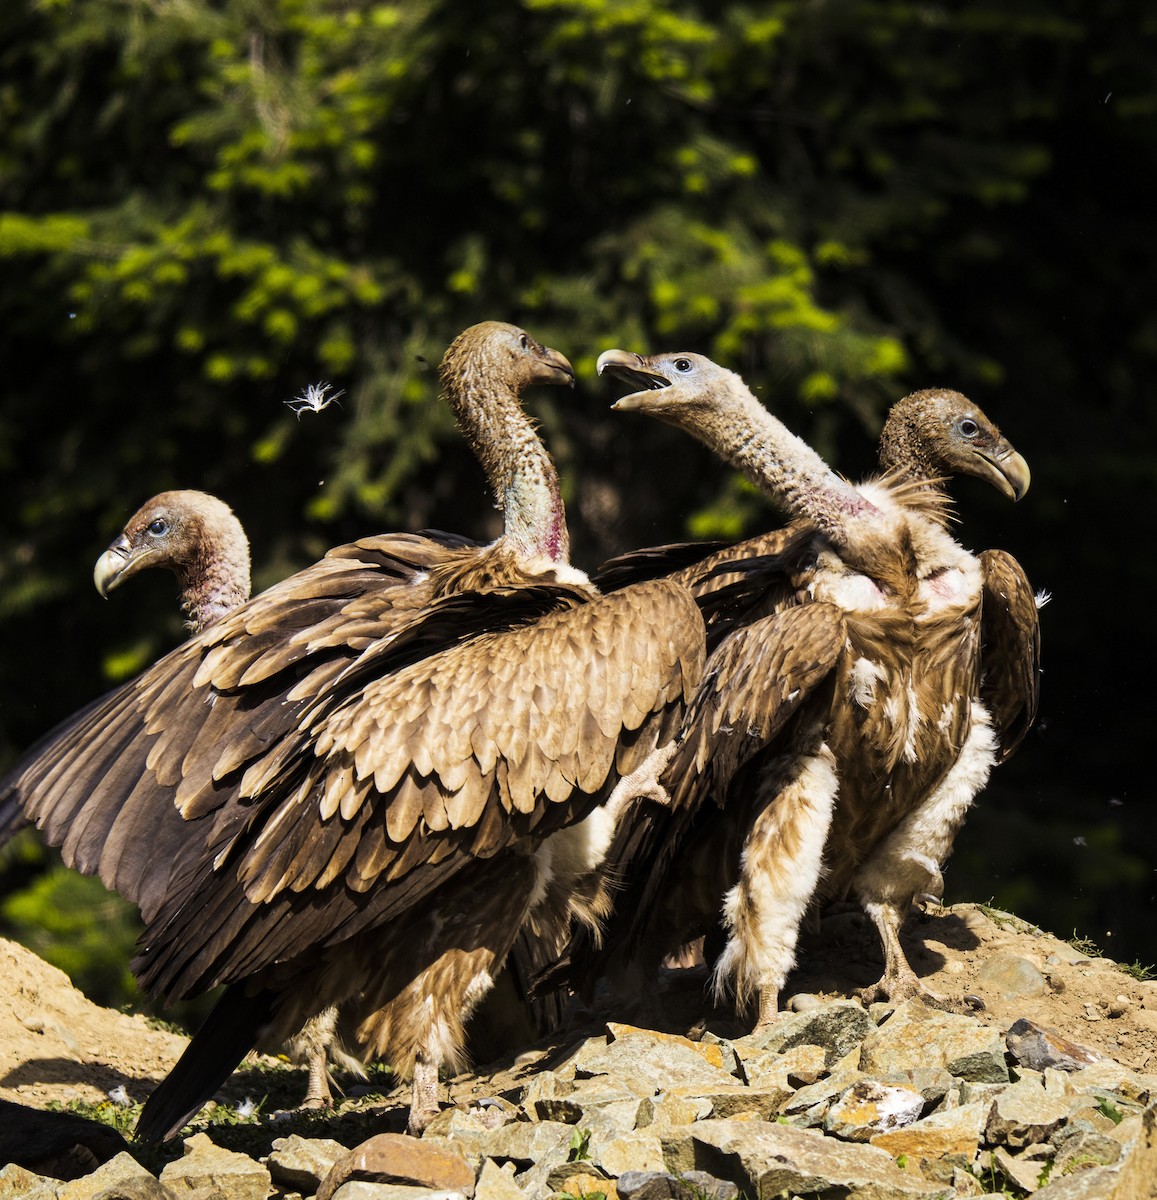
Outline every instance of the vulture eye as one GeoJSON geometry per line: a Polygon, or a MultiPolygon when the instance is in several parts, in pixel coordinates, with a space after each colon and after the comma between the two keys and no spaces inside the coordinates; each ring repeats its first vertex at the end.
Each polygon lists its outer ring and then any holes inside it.
{"type": "Polygon", "coordinates": [[[161,536],[168,532],[169,526],[167,521],[162,518],[156,518],[148,525],[147,529],[149,533],[155,536],[161,536]]]}
{"type": "Polygon", "coordinates": [[[672,364],[675,370],[682,373],[686,373],[692,371],[692,364],[690,360],[685,358],[676,358],[672,364]]]}
{"type": "Polygon", "coordinates": [[[966,417],[961,420],[958,427],[963,436],[969,438],[975,437],[980,431],[978,423],[971,418],[966,417]]]}
{"type": "Polygon", "coordinates": [[[529,349],[529,339],[527,334],[523,333],[520,337],[519,342],[521,349],[525,351],[529,349]]]}

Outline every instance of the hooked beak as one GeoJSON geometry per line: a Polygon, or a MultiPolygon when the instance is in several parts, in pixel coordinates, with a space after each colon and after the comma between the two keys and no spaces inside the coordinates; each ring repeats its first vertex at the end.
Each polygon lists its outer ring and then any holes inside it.
{"type": "Polygon", "coordinates": [[[575,372],[568,359],[558,351],[544,346],[542,357],[537,361],[533,382],[544,384],[565,384],[573,388],[575,384],[575,372]]]}
{"type": "Polygon", "coordinates": [[[98,559],[94,567],[93,578],[97,591],[102,597],[107,599],[109,593],[122,582],[136,573],[147,563],[149,555],[140,551],[134,552],[126,536],[122,534],[114,540],[98,559]]]}
{"type": "Polygon", "coordinates": [[[1031,479],[1030,469],[1025,459],[1003,437],[997,447],[991,452],[978,452],[984,476],[1007,498],[1015,502],[1020,500],[1028,491],[1031,479]]]}

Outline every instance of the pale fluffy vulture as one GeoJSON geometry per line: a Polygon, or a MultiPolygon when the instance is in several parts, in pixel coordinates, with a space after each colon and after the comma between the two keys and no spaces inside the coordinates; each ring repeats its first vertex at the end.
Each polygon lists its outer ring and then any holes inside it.
{"type": "MultiPolygon", "coordinates": [[[[570,383],[570,364],[512,326],[488,323],[461,334],[442,360],[443,387],[504,511],[505,533],[487,548],[438,534],[374,536],[340,548],[242,606],[49,735],[0,784],[0,795],[20,803],[69,861],[137,901],[147,924],[135,968],[147,991],[170,1000],[230,985],[174,1070],[147,1103],[137,1130],[145,1138],[171,1137],[257,1041],[275,1045],[324,1008],[353,998],[366,1017],[356,1033],[364,1049],[415,1077],[410,1128],[419,1129],[436,1110],[437,1067],[460,1056],[465,1021],[550,878],[559,831],[584,820],[655,748],[673,738],[704,661],[703,619],[686,589],[663,580],[601,596],[565,562],[568,535],[554,467],[518,403],[529,383],[570,383]]],[[[564,839],[568,861],[582,856],[582,831],[564,839]]]]}
{"type": "MultiPolygon", "coordinates": [[[[650,413],[696,435],[800,519],[782,530],[727,548],[672,576],[689,585],[703,603],[713,650],[679,750],[662,778],[674,801],[670,812],[644,805],[623,822],[607,860],[627,880],[602,952],[578,940],[563,974],[575,982],[633,959],[646,979],[663,954],[714,924],[722,895],[727,941],[716,971],[717,988],[732,987],[741,1002],[757,994],[761,1024],[775,1015],[780,987],[793,962],[799,921],[810,901],[855,892],[879,930],[885,954],[885,975],[870,993],[898,998],[924,992],[899,947],[898,930],[913,896],[940,888],[939,870],[972,799],[994,765],[1014,751],[1035,716],[1039,676],[1037,611],[1031,589],[1016,561],[998,550],[972,557],[949,536],[940,478],[953,472],[979,475],[1014,500],[1028,488],[1028,467],[978,408],[957,392],[929,389],[896,404],[881,440],[881,462],[890,473],[856,488],[844,482],[763,408],[735,375],[694,354],[642,357],[613,350],[600,357],[600,368],[643,388],[615,406],[650,413]]],[[[665,556],[661,548],[614,564],[603,586],[652,572],[665,556]]]]}

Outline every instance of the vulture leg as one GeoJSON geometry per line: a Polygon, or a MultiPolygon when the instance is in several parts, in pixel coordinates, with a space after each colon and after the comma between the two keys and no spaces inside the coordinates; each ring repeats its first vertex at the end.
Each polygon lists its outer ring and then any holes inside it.
{"type": "Polygon", "coordinates": [[[971,727],[959,758],[924,802],[906,817],[857,872],[852,886],[879,933],[884,953],[884,973],[877,983],[861,991],[866,1002],[882,999],[896,1002],[917,996],[934,1007],[946,1007],[946,1000],[927,989],[917,978],[902,949],[898,932],[915,898],[927,893],[942,894],[941,863],[946,859],[975,795],[985,785],[994,757],[995,737],[987,710],[975,701],[971,707],[971,727]]]}
{"type": "Polygon", "coordinates": [[[332,1107],[333,1102],[327,1065],[328,1052],[335,1039],[338,1011],[335,1006],[330,1006],[306,1023],[301,1032],[290,1042],[291,1053],[300,1060],[304,1058],[308,1067],[308,1085],[306,1094],[301,1105],[302,1109],[322,1109],[332,1107]]]}
{"type": "Polygon", "coordinates": [[[825,743],[814,755],[792,764],[793,776],[785,782],[782,769],[765,771],[759,779],[758,814],[742,855],[739,882],[728,892],[724,902],[724,923],[728,941],[714,971],[717,1000],[732,986],[740,1009],[754,996],[758,998],[757,1030],[768,1026],[778,1014],[779,992],[794,962],[799,926],[822,872],[822,855],[839,787],[833,755],[825,743]]]}
{"type": "Polygon", "coordinates": [[[624,813],[634,801],[648,799],[663,806],[669,806],[671,802],[670,792],[659,780],[678,747],[677,742],[673,741],[656,750],[633,772],[619,781],[604,807],[612,822],[612,826],[616,826],[624,813]]]}
{"type": "Polygon", "coordinates": [[[426,1128],[439,1113],[438,1096],[438,1077],[439,1065],[437,1059],[431,1059],[426,1053],[420,1053],[413,1068],[411,1104],[407,1130],[412,1136],[420,1136],[426,1128]]]}

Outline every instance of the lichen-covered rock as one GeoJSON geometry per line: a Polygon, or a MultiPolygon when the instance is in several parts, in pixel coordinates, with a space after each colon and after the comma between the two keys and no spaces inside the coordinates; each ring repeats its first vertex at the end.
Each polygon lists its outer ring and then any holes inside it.
{"type": "Polygon", "coordinates": [[[268,1170],[245,1155],[217,1147],[205,1133],[198,1133],[184,1142],[184,1154],[182,1158],[166,1165],[160,1176],[161,1182],[178,1194],[202,1188],[218,1190],[231,1200],[266,1200],[271,1184],[271,1178],[268,1170]]]}
{"type": "Polygon", "coordinates": [[[825,1131],[845,1140],[867,1142],[876,1134],[910,1125],[920,1118],[925,1103],[922,1094],[911,1090],[870,1080],[863,1080],[849,1088],[830,1107],[823,1123],[825,1131]]]}
{"type": "Polygon", "coordinates": [[[308,1195],[314,1194],[336,1161],[347,1153],[347,1147],[331,1139],[306,1138],[297,1135],[274,1140],[266,1163],[273,1181],[284,1188],[291,1188],[308,1195]]]}
{"type": "Polygon", "coordinates": [[[902,1156],[915,1161],[927,1170],[926,1164],[947,1160],[950,1167],[964,1166],[972,1162],[978,1150],[989,1106],[980,1102],[935,1112],[905,1127],[875,1134],[870,1143],[897,1158],[902,1156]]]}
{"type": "Polygon", "coordinates": [[[58,1194],[59,1182],[43,1177],[15,1163],[9,1163],[0,1169],[0,1200],[55,1200],[58,1194]]]}
{"type": "Polygon", "coordinates": [[[890,1155],[874,1147],[841,1141],[816,1132],[780,1124],[754,1121],[729,1120],[701,1122],[681,1129],[673,1129],[663,1138],[668,1170],[678,1174],[696,1168],[732,1182],[749,1197],[834,1192],[851,1200],[941,1200],[945,1192],[943,1185],[929,1183],[917,1169],[900,1169],[890,1155]]]}
{"type": "Polygon", "coordinates": [[[853,1001],[836,1001],[778,1019],[765,1029],[735,1040],[733,1044],[746,1073],[748,1060],[768,1051],[780,1053],[802,1045],[821,1046],[825,1052],[825,1065],[829,1067],[843,1058],[862,1042],[874,1028],[871,1018],[861,1005],[853,1001]]]}
{"type": "Polygon", "coordinates": [[[318,1189],[317,1200],[328,1200],[349,1180],[406,1185],[473,1196],[476,1173],[457,1148],[443,1140],[419,1139],[400,1134],[385,1133],[372,1137],[342,1155],[333,1165],[318,1189]]]}
{"type": "Polygon", "coordinates": [[[641,1098],[674,1088],[691,1085],[709,1087],[727,1086],[735,1082],[735,1077],[721,1066],[711,1062],[701,1052],[702,1046],[683,1038],[632,1030],[605,1042],[593,1038],[580,1048],[573,1061],[576,1080],[607,1075],[621,1085],[627,1086],[641,1098]]]}
{"type": "Polygon", "coordinates": [[[1027,1078],[1012,1084],[994,1099],[986,1119],[985,1136],[989,1144],[1014,1149],[1049,1141],[1059,1128],[1068,1121],[1073,1109],[1067,1099],[1049,1094],[1037,1079],[1027,1078]]]}
{"type": "Polygon", "coordinates": [[[1006,1046],[1018,1063],[1026,1068],[1042,1072],[1048,1068],[1066,1071],[1078,1071],[1102,1059],[1101,1055],[1090,1049],[1063,1037],[1054,1030],[1039,1025],[1022,1017],[1011,1026],[1005,1036],[1006,1046]]]}
{"type": "Polygon", "coordinates": [[[998,1031],[972,1018],[934,1009],[917,1000],[911,1000],[898,1007],[882,1025],[868,1034],[861,1047],[859,1069],[867,1074],[941,1066],[956,1077],[978,1082],[1005,1083],[1009,1079],[1002,1040],[998,1031]]]}

